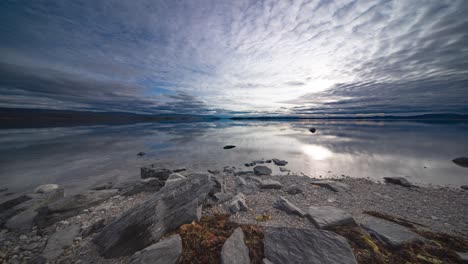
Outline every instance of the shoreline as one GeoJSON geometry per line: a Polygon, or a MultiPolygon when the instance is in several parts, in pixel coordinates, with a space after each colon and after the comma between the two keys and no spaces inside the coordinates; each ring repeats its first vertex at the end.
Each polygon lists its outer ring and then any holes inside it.
{"type": "MultiPolygon", "coordinates": [[[[372,212],[403,219],[414,226],[419,231],[428,231],[462,237],[466,242],[468,237],[468,191],[439,186],[419,187],[406,187],[389,183],[379,183],[360,178],[316,179],[298,175],[259,175],[251,171],[239,171],[231,167],[225,167],[223,171],[211,171],[207,173],[213,184],[207,199],[203,203],[202,215],[207,217],[229,214],[229,221],[241,226],[282,227],[316,230],[318,225],[307,217],[279,209],[276,205],[281,196],[301,211],[307,212],[310,206],[331,206],[346,211],[358,226],[362,226],[372,212]],[[233,213],[231,206],[238,193],[244,193],[247,209],[233,213]]],[[[176,172],[184,178],[166,179],[173,170],[150,167],[148,171],[141,174],[143,180],[120,183],[110,183],[93,187],[93,202],[81,204],[64,216],[60,216],[61,210],[56,211],[53,218],[45,218],[53,221],[37,228],[37,210],[63,201],[63,191],[56,197],[44,204],[44,197],[48,192],[31,194],[32,198],[2,211],[2,215],[15,208],[19,209],[9,219],[29,212],[35,214],[24,221],[30,228],[17,224],[18,230],[3,226],[0,232],[0,263],[52,263],[127,263],[129,256],[106,259],[100,255],[93,241],[106,226],[113,222],[126,212],[146,203],[159,192],[164,192],[165,184],[179,184],[196,175],[187,170],[176,172]],[[44,251],[50,250],[51,239],[54,235],[70,228],[75,229],[66,245],[56,245],[53,253],[44,258],[44,251]],[[35,209],[29,208],[25,203],[30,203],[35,209]],[[30,201],[41,201],[40,206],[30,201]],[[106,193],[101,197],[95,193],[106,193]]],[[[68,207],[73,207],[74,203],[68,203],[68,207]]],[[[57,193],[58,187],[50,193],[57,193]]]]}

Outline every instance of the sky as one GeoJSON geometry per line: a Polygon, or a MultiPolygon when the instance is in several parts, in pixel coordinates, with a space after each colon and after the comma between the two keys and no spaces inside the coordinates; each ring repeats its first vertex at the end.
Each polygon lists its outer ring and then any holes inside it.
{"type": "Polygon", "coordinates": [[[1,0],[0,5],[0,107],[110,111],[119,111],[150,114],[205,114],[223,116],[256,115],[291,115],[310,116],[333,115],[407,115],[429,113],[468,113],[468,1],[462,0],[345,0],[341,1],[321,0],[136,0],[132,1],[110,0],[43,0],[25,1],[1,0]]]}

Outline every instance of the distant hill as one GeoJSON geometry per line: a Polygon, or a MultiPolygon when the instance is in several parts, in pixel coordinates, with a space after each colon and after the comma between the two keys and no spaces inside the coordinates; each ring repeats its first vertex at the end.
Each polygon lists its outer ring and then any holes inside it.
{"type": "Polygon", "coordinates": [[[292,116],[269,116],[247,117],[235,117],[229,118],[235,120],[298,120],[302,119],[335,120],[468,120],[468,115],[458,114],[445,113],[443,114],[428,114],[408,116],[365,116],[367,117],[359,116],[334,116],[314,117],[292,116]]]}
{"type": "Polygon", "coordinates": [[[0,128],[15,128],[38,127],[69,126],[107,124],[122,124],[144,122],[159,122],[196,121],[218,119],[213,116],[195,115],[171,114],[155,115],[147,115],[119,112],[102,112],[82,111],[60,110],[38,109],[14,108],[0,108],[0,128]]]}

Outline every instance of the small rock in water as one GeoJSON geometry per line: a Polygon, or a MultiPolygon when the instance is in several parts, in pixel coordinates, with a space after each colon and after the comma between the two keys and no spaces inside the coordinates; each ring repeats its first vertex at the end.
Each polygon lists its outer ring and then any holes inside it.
{"type": "Polygon", "coordinates": [[[315,133],[316,131],[316,129],[315,128],[311,128],[308,130],[312,133],[315,133]]]}
{"type": "Polygon", "coordinates": [[[284,166],[288,164],[288,162],[284,160],[274,159],[272,159],[273,163],[278,166],[284,166]]]}
{"type": "Polygon", "coordinates": [[[265,166],[255,166],[253,169],[254,173],[257,175],[270,175],[272,172],[273,171],[269,168],[265,166]]]}
{"type": "Polygon", "coordinates": [[[136,154],[141,157],[142,156],[146,155],[146,153],[144,152],[140,152],[136,154]]]}
{"type": "Polygon", "coordinates": [[[237,147],[233,145],[226,145],[228,146],[224,146],[223,149],[231,149],[237,147]]]}
{"type": "Polygon", "coordinates": [[[402,177],[384,177],[384,180],[389,183],[400,185],[406,187],[411,187],[413,186],[406,178],[402,177]]]}
{"type": "Polygon", "coordinates": [[[468,157],[460,157],[453,159],[452,162],[462,167],[468,168],[468,157]]]}

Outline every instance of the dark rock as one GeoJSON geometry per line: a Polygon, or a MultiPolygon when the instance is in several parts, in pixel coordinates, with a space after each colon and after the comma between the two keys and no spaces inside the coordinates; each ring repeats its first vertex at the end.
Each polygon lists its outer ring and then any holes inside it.
{"type": "Polygon", "coordinates": [[[2,213],[16,206],[29,200],[31,200],[31,198],[25,195],[22,195],[6,201],[0,204],[0,213],[2,213]]]}
{"type": "Polygon", "coordinates": [[[138,184],[141,180],[139,179],[131,179],[133,180],[128,180],[120,182],[118,182],[115,184],[114,184],[112,188],[120,191],[131,187],[138,184]]]}
{"type": "Polygon", "coordinates": [[[238,186],[242,186],[247,184],[247,183],[244,178],[237,176],[236,179],[236,183],[238,186]]]}
{"type": "Polygon", "coordinates": [[[278,169],[282,172],[290,172],[290,170],[286,168],[282,167],[281,167],[278,169]]]}
{"type": "Polygon", "coordinates": [[[422,239],[421,237],[407,228],[398,224],[378,218],[369,216],[363,221],[362,226],[367,231],[373,236],[381,242],[386,245],[392,248],[397,248],[407,243],[418,241],[422,239]]]}
{"type": "Polygon", "coordinates": [[[292,186],[287,187],[285,190],[288,194],[293,195],[300,194],[298,193],[303,193],[303,191],[299,186],[295,185],[290,185],[292,186]]]}
{"type": "Polygon", "coordinates": [[[219,176],[212,176],[210,179],[211,185],[211,189],[209,193],[211,195],[221,192],[226,192],[226,186],[225,182],[223,178],[219,176]]]}
{"type": "Polygon", "coordinates": [[[245,163],[244,166],[249,167],[250,167],[250,163],[245,163]]]}
{"type": "Polygon", "coordinates": [[[290,202],[285,198],[281,196],[279,198],[274,205],[274,207],[285,212],[289,214],[293,214],[297,215],[301,217],[305,216],[305,212],[290,202]]]}
{"type": "Polygon", "coordinates": [[[101,230],[105,225],[105,219],[100,219],[91,225],[83,229],[80,234],[82,238],[88,237],[88,236],[101,230]]]}
{"type": "Polygon", "coordinates": [[[248,209],[247,203],[246,202],[246,198],[244,194],[243,193],[239,193],[235,196],[234,196],[229,206],[229,210],[234,214],[240,211],[247,211],[248,209]]]}
{"type": "Polygon", "coordinates": [[[210,174],[217,175],[221,173],[219,170],[207,170],[210,174]]]}
{"type": "Polygon", "coordinates": [[[34,264],[45,264],[47,263],[47,259],[45,257],[41,256],[36,256],[34,257],[33,257],[29,263],[34,264]]]}
{"type": "Polygon", "coordinates": [[[142,179],[132,184],[125,188],[120,190],[119,194],[125,196],[129,196],[134,195],[138,193],[145,192],[149,192],[151,193],[159,191],[165,183],[156,178],[145,178],[147,179],[142,179]]]}
{"type": "Polygon", "coordinates": [[[251,171],[237,171],[239,172],[235,172],[234,175],[237,176],[253,175],[253,172],[251,171]]]}
{"type": "Polygon", "coordinates": [[[178,173],[172,173],[166,181],[164,187],[170,186],[174,184],[178,184],[187,179],[186,177],[178,173]]]}
{"type": "Polygon", "coordinates": [[[129,259],[128,263],[133,264],[177,264],[182,254],[182,240],[180,235],[176,234],[164,239],[157,243],[145,248],[141,251],[137,252],[129,259]]]}
{"type": "Polygon", "coordinates": [[[334,233],[322,230],[302,229],[275,227],[267,227],[264,231],[264,249],[265,257],[272,263],[278,264],[287,263],[309,263],[332,264],[357,264],[351,248],[345,238],[334,233]]]}
{"type": "Polygon", "coordinates": [[[389,183],[400,185],[406,187],[411,187],[413,186],[406,178],[402,177],[384,177],[384,180],[389,183]]]}
{"type": "Polygon", "coordinates": [[[272,159],[273,163],[278,166],[284,166],[288,164],[288,162],[284,160],[274,159],[272,159]]]}
{"type": "Polygon", "coordinates": [[[223,149],[231,149],[237,147],[233,145],[226,145],[228,146],[224,146],[223,149]]]}
{"type": "Polygon", "coordinates": [[[174,169],[173,172],[175,173],[182,172],[188,170],[186,168],[182,167],[183,168],[174,169]]]}
{"type": "Polygon", "coordinates": [[[223,171],[226,173],[234,173],[235,171],[235,167],[231,167],[227,166],[223,168],[223,171]]]}
{"type": "Polygon", "coordinates": [[[250,264],[249,250],[246,245],[244,241],[244,234],[241,228],[239,226],[233,233],[225,242],[222,248],[221,255],[221,264],[250,264]]]}
{"type": "Polygon", "coordinates": [[[66,197],[53,203],[47,205],[39,210],[39,214],[36,218],[35,221],[38,226],[43,227],[47,226],[61,220],[74,216],[78,214],[83,210],[98,204],[106,200],[116,194],[119,191],[115,189],[109,189],[111,190],[90,191],[66,197]]]}
{"type": "Polygon", "coordinates": [[[74,238],[78,236],[80,228],[79,225],[72,225],[56,232],[49,237],[47,244],[43,252],[42,251],[42,256],[46,258],[49,261],[54,259],[61,255],[65,247],[70,247],[73,243],[74,238]]]}
{"type": "Polygon", "coordinates": [[[468,185],[463,185],[459,187],[462,189],[467,190],[468,190],[468,185]]]}
{"type": "Polygon", "coordinates": [[[257,185],[253,183],[245,183],[247,184],[238,187],[239,190],[243,193],[249,195],[257,193],[258,189],[257,185]]]}
{"type": "Polygon", "coordinates": [[[215,200],[215,204],[218,204],[223,203],[233,198],[233,195],[229,193],[225,193],[219,192],[220,193],[215,193],[213,196],[215,200]]]}
{"type": "Polygon", "coordinates": [[[95,186],[91,187],[91,190],[101,190],[112,189],[113,185],[113,183],[111,182],[108,182],[104,183],[96,184],[95,186]]]}
{"type": "Polygon", "coordinates": [[[151,178],[156,178],[160,180],[161,181],[166,181],[169,176],[169,175],[173,173],[171,170],[163,168],[155,168],[151,166],[147,167],[142,167],[140,170],[141,177],[142,179],[151,178]]]}
{"type": "Polygon", "coordinates": [[[468,157],[460,157],[453,159],[452,162],[462,167],[468,168],[468,157]]]}
{"type": "Polygon", "coordinates": [[[273,171],[269,168],[265,166],[255,166],[253,169],[255,175],[270,175],[272,172],[273,171]]]}
{"type": "Polygon", "coordinates": [[[269,163],[273,162],[271,161],[273,160],[267,160],[264,162],[269,163]]]}
{"type": "Polygon", "coordinates": [[[262,189],[280,189],[282,188],[282,184],[280,182],[268,179],[266,180],[260,180],[259,187],[262,189]]]}
{"type": "Polygon", "coordinates": [[[464,262],[462,263],[468,263],[468,252],[455,252],[459,258],[464,262]]]}
{"type": "Polygon", "coordinates": [[[144,152],[140,152],[136,154],[141,157],[142,156],[146,155],[146,153],[144,152]]]}
{"type": "Polygon", "coordinates": [[[0,188],[0,192],[3,192],[8,191],[8,188],[0,188]]]}
{"type": "Polygon", "coordinates": [[[109,258],[130,255],[150,245],[168,233],[176,229],[183,224],[190,223],[200,217],[200,209],[199,205],[204,202],[206,196],[211,188],[210,183],[210,176],[202,174],[193,174],[180,184],[169,186],[154,194],[143,203],[126,211],[119,217],[107,225],[93,240],[102,256],[109,258]]]}
{"type": "Polygon", "coordinates": [[[258,160],[256,161],[251,162],[257,164],[262,164],[266,162],[262,160],[258,160]]]}
{"type": "Polygon", "coordinates": [[[339,208],[331,206],[310,206],[307,212],[307,217],[314,223],[317,228],[324,229],[338,226],[355,224],[354,220],[349,213],[339,208]]]}
{"type": "Polygon", "coordinates": [[[321,187],[326,188],[335,192],[345,191],[349,191],[350,189],[350,188],[347,184],[331,180],[316,180],[310,183],[321,187]]]}
{"type": "Polygon", "coordinates": [[[315,133],[316,131],[316,129],[315,128],[311,128],[308,130],[312,133],[315,133]]]}

